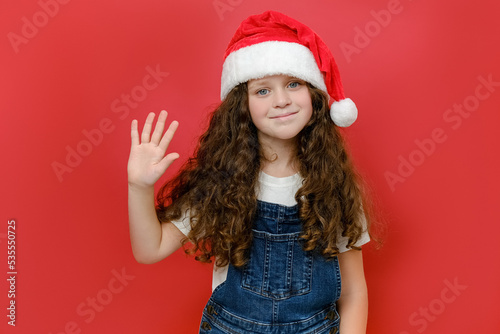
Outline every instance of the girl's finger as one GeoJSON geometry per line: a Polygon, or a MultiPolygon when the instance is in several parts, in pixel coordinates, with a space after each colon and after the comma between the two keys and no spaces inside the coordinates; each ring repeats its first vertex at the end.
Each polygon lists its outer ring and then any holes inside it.
{"type": "Polygon", "coordinates": [[[132,146],[138,145],[140,144],[139,140],[138,127],[138,122],[137,120],[133,120],[131,126],[131,142],[132,146]]]}
{"type": "Polygon", "coordinates": [[[179,124],[177,121],[173,121],[163,136],[161,140],[159,145],[162,149],[166,151],[177,129],[179,124]]]}
{"type": "Polygon", "coordinates": [[[179,154],[177,153],[171,153],[166,156],[160,161],[159,166],[159,167],[163,174],[168,168],[175,160],[179,158],[179,154]]]}
{"type": "Polygon", "coordinates": [[[149,113],[146,119],[144,127],[142,132],[141,139],[141,143],[149,143],[150,141],[150,137],[152,126],[153,121],[155,116],[155,114],[151,112],[152,113],[149,113]]]}
{"type": "Polygon", "coordinates": [[[165,110],[162,110],[159,115],[154,131],[151,137],[151,142],[157,144],[160,142],[162,135],[164,130],[165,124],[168,114],[165,110]]]}

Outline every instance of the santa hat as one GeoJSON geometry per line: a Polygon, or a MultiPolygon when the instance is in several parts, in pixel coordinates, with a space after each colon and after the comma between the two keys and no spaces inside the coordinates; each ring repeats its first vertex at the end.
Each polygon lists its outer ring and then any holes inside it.
{"type": "Polygon", "coordinates": [[[229,44],[225,53],[221,81],[221,99],[224,100],[228,93],[236,86],[249,80],[262,78],[266,76],[282,74],[292,76],[306,81],[325,92],[329,97],[330,115],[335,124],[342,127],[350,126],[357,119],[357,108],[351,99],[345,98],[338,68],[332,55],[327,46],[315,32],[305,25],[281,13],[273,11],[267,11],[261,14],[250,16],[241,23],[229,44]]]}

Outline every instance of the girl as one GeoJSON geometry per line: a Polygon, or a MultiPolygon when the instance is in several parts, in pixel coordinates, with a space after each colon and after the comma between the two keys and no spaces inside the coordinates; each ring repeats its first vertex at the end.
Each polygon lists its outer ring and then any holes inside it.
{"type": "Polygon", "coordinates": [[[140,263],[153,263],[163,259],[189,241],[193,246],[185,251],[204,263],[214,259],[213,292],[203,312],[199,333],[365,333],[367,317],[367,292],[363,269],[361,246],[369,241],[368,222],[363,212],[362,194],[337,126],[348,126],[357,118],[357,111],[351,99],[345,99],[336,63],[326,45],[310,28],[280,13],[269,11],[243,20],[230,43],[224,58],[221,87],[221,103],[212,115],[208,130],[202,135],[194,156],[188,160],[176,177],[158,191],[156,208],[153,186],[174,160],[180,156],[176,153],[165,154],[178,126],[174,120],[164,134],[167,112],[161,111],[153,131],[154,113],[148,115],[140,139],[137,120],[132,121],[132,144],[128,167],[130,235],[134,257],[140,263]]]}

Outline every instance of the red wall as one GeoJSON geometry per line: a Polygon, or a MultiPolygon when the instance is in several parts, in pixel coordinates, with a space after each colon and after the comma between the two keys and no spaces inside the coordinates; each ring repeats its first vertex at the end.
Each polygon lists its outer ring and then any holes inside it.
{"type": "MultiPolygon", "coordinates": [[[[155,265],[140,265],[133,260],[128,236],[126,163],[129,149],[129,124],[134,117],[143,121],[148,112],[166,109],[181,125],[172,147],[186,159],[205,123],[208,108],[218,102],[222,52],[240,21],[249,15],[269,9],[279,10],[308,24],[322,36],[336,56],[347,93],[359,106],[359,120],[346,132],[355,159],[372,189],[382,223],[378,225],[385,243],[381,250],[369,245],[364,250],[370,302],[369,333],[500,333],[499,307],[500,281],[499,215],[498,138],[500,91],[499,1],[476,1],[384,0],[360,1],[277,1],[249,0],[131,1],[7,0],[0,2],[0,82],[1,186],[0,257],[5,277],[15,276],[14,285],[2,278],[0,285],[1,333],[196,333],[203,306],[210,294],[211,268],[197,263],[180,252],[155,265]],[[7,274],[7,248],[9,238],[16,243],[16,275],[7,274]],[[9,301],[15,301],[16,327],[8,325],[9,301]],[[8,233],[8,222],[16,225],[15,236],[8,233]]],[[[169,175],[181,164],[176,161],[169,175]]]]}

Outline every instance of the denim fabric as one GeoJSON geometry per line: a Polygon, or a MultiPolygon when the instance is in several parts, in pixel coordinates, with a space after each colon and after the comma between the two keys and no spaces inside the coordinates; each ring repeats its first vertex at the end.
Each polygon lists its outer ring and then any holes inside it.
{"type": "Polygon", "coordinates": [[[302,228],[297,206],[290,207],[259,201],[253,232],[253,242],[248,263],[243,269],[229,265],[227,280],[214,290],[204,310],[199,333],[284,333],[337,333],[340,319],[336,309],[336,302],[340,296],[341,282],[338,258],[327,261],[320,255],[303,251],[299,236],[302,228]]]}

